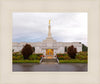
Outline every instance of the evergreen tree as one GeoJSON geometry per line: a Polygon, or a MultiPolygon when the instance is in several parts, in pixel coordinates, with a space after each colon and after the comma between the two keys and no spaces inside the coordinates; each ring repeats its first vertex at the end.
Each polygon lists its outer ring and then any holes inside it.
{"type": "Polygon", "coordinates": [[[83,52],[87,52],[88,51],[88,47],[83,44],[82,45],[82,50],[83,52]]]}
{"type": "Polygon", "coordinates": [[[65,47],[65,52],[67,52],[67,47],[65,47]]]}

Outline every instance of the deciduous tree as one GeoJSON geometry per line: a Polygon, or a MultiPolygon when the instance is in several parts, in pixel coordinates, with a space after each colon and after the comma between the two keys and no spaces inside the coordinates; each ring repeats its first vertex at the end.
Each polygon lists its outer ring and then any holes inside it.
{"type": "Polygon", "coordinates": [[[33,50],[33,49],[30,44],[26,44],[23,48],[21,52],[23,55],[24,59],[28,59],[31,54],[32,56],[33,50]]]}
{"type": "Polygon", "coordinates": [[[72,59],[76,59],[75,58],[77,52],[77,50],[78,49],[74,48],[73,44],[72,46],[68,47],[68,54],[72,59]]]}

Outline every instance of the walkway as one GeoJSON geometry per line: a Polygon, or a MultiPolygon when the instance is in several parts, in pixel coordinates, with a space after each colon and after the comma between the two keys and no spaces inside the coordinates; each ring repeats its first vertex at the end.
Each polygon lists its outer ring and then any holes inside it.
{"type": "Polygon", "coordinates": [[[42,72],[45,71],[43,72],[48,71],[57,71],[55,72],[62,71],[68,71],[66,72],[70,71],[68,72],[76,71],[80,71],[84,72],[85,71],[86,73],[87,69],[87,64],[85,63],[74,63],[60,64],[56,64],[58,63],[54,64],[50,63],[52,64],[48,63],[50,64],[42,64],[44,63],[40,64],[26,63],[24,64],[13,64],[13,71],[36,71],[34,72],[39,71],[41,72],[42,70],[42,72]]]}

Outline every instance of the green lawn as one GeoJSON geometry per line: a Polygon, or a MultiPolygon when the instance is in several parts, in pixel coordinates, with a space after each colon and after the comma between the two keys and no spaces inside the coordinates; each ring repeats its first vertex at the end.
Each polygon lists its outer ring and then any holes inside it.
{"type": "MultiPolygon", "coordinates": [[[[80,60],[76,59],[73,59],[69,60],[59,60],[59,63],[87,63],[89,61],[85,60],[80,60]]],[[[13,60],[13,63],[40,63],[40,60],[13,60]]]]}
{"type": "Polygon", "coordinates": [[[87,63],[89,61],[85,60],[80,60],[76,59],[73,59],[69,60],[59,60],[59,63],[87,63]]]}
{"type": "Polygon", "coordinates": [[[40,60],[13,60],[13,63],[40,63],[40,60]]]}

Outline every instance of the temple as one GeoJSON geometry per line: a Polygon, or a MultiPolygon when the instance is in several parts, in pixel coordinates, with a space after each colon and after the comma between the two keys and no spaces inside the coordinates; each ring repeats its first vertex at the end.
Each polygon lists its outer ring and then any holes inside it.
{"type": "MultiPolygon", "coordinates": [[[[48,31],[48,35],[46,39],[41,42],[29,42],[28,44],[32,45],[31,46],[35,48],[35,52],[33,53],[42,53],[46,56],[54,56],[58,53],[66,53],[67,52],[67,48],[72,45],[77,49],[77,53],[78,52],[82,51],[82,46],[81,42],[57,42],[57,41],[53,39],[51,32],[51,26],[50,21],[49,19],[48,31]]],[[[13,47],[11,48],[15,51],[13,52],[17,52],[21,51],[23,47],[26,43],[27,42],[23,42],[17,43],[19,42],[13,42],[13,47]]]]}

